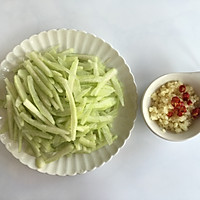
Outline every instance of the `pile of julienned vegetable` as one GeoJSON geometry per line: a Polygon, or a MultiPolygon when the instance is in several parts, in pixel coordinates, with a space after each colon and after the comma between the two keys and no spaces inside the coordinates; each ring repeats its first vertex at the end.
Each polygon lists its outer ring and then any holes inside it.
{"type": "Polygon", "coordinates": [[[18,66],[12,81],[5,79],[7,93],[6,98],[5,107],[7,110],[7,117],[8,133],[10,138],[18,142],[18,150],[21,151],[22,147],[28,153],[36,157],[36,166],[39,168],[45,164],[56,160],[63,156],[75,153],[89,153],[98,149],[107,144],[110,145],[118,137],[111,132],[113,119],[117,116],[119,105],[124,106],[123,92],[120,84],[116,76],[118,71],[114,68],[107,68],[96,56],[78,54],[74,53],[73,49],[68,49],[65,51],[60,52],[55,48],[51,48],[44,52],[31,52],[27,54],[25,60],[18,66]]]}

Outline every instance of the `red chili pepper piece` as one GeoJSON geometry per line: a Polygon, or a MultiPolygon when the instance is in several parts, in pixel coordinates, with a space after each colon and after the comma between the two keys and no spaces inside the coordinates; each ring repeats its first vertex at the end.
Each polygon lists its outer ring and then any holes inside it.
{"type": "Polygon", "coordinates": [[[180,118],[183,114],[182,112],[178,112],[177,114],[180,118]]]}
{"type": "Polygon", "coordinates": [[[179,97],[176,96],[172,98],[171,103],[175,108],[180,102],[180,101],[179,97]]]}
{"type": "Polygon", "coordinates": [[[192,110],[192,114],[191,112],[193,118],[197,118],[199,116],[200,112],[200,108],[196,108],[192,110]]]}
{"type": "Polygon", "coordinates": [[[184,101],[188,101],[190,96],[188,92],[184,92],[182,96],[182,97],[184,101]]]}
{"type": "Polygon", "coordinates": [[[168,117],[172,117],[174,113],[171,111],[169,111],[167,115],[168,117]]]}
{"type": "Polygon", "coordinates": [[[177,106],[182,107],[186,106],[185,105],[183,101],[180,101],[177,106]]]}
{"type": "Polygon", "coordinates": [[[179,91],[182,93],[186,91],[186,86],[184,85],[180,85],[179,87],[179,91]]]}
{"type": "Polygon", "coordinates": [[[185,106],[183,101],[179,101],[181,102],[177,103],[173,110],[174,114],[175,114],[180,117],[185,113],[187,112],[187,108],[185,106]]]}
{"type": "Polygon", "coordinates": [[[185,106],[181,106],[179,110],[179,112],[184,113],[188,112],[187,111],[186,107],[185,106]]]}
{"type": "Polygon", "coordinates": [[[192,103],[191,99],[190,101],[189,99],[187,102],[188,105],[191,105],[192,103]]]}

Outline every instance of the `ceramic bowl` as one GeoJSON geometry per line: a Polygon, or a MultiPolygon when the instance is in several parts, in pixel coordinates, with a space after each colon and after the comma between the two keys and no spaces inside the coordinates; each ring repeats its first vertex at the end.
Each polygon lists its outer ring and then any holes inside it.
{"type": "Polygon", "coordinates": [[[160,137],[169,141],[182,141],[191,138],[195,136],[200,132],[200,128],[199,121],[198,119],[193,121],[191,125],[188,129],[189,130],[180,133],[176,133],[169,131],[163,132],[162,128],[159,126],[157,122],[150,119],[149,111],[148,110],[151,104],[151,95],[159,88],[166,83],[172,81],[180,81],[184,84],[189,85],[193,88],[196,94],[200,97],[200,92],[199,88],[200,82],[199,76],[200,78],[200,73],[191,72],[187,73],[181,72],[183,73],[176,73],[166,74],[156,79],[149,85],[144,93],[141,105],[142,109],[143,116],[146,123],[152,132],[156,135],[160,137]]]}

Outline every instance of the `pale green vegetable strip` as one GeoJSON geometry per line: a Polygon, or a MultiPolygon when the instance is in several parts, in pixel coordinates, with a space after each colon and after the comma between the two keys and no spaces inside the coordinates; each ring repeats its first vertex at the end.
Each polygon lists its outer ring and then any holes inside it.
{"type": "MultiPolygon", "coordinates": [[[[23,136],[26,136],[29,140],[33,140],[33,137],[32,136],[28,134],[29,135],[24,134],[23,136]]],[[[39,148],[39,144],[34,144],[37,145],[39,148]]],[[[23,132],[22,133],[23,135],[23,132]]]]}
{"type": "Polygon", "coordinates": [[[45,162],[42,156],[38,156],[40,157],[36,157],[36,162],[35,162],[37,167],[40,168],[44,167],[46,163],[45,162]]]}
{"type": "Polygon", "coordinates": [[[21,81],[18,75],[15,75],[14,78],[14,83],[16,88],[19,95],[23,102],[27,97],[27,94],[26,94],[24,86],[21,81]]]}
{"type": "Polygon", "coordinates": [[[111,122],[113,119],[113,117],[109,115],[105,115],[107,116],[88,116],[87,118],[87,122],[94,122],[92,123],[96,122],[94,123],[101,122],[111,122]]]}
{"type": "Polygon", "coordinates": [[[69,87],[71,90],[72,91],[73,91],[74,85],[74,83],[76,75],[78,64],[78,59],[76,59],[72,64],[71,68],[70,69],[71,74],[70,72],[68,80],[69,87]]]}
{"type": "Polygon", "coordinates": [[[36,83],[44,93],[50,97],[53,97],[53,95],[50,89],[46,86],[35,72],[32,67],[32,63],[31,65],[30,61],[26,61],[25,66],[25,67],[32,77],[36,83]]]}
{"type": "Polygon", "coordinates": [[[64,109],[63,110],[63,105],[62,104],[59,96],[55,88],[53,88],[52,91],[54,98],[59,107],[59,108],[62,112],[64,109]]]}
{"type": "Polygon", "coordinates": [[[87,146],[82,146],[82,150],[81,150],[77,153],[87,153],[88,154],[92,152],[92,148],[86,147],[87,146]]]}
{"type": "Polygon", "coordinates": [[[98,129],[97,132],[99,139],[102,143],[103,140],[103,136],[104,137],[101,131],[101,129],[98,129]]]}
{"type": "Polygon", "coordinates": [[[41,147],[44,152],[49,153],[56,151],[55,150],[51,145],[52,144],[48,141],[50,140],[45,140],[44,138],[41,142],[41,147]]]}
{"type": "Polygon", "coordinates": [[[58,46],[55,46],[51,48],[47,51],[52,57],[54,57],[55,60],[57,60],[58,54],[57,52],[58,46]]]}
{"type": "Polygon", "coordinates": [[[45,53],[42,58],[44,57],[48,60],[55,62],[56,62],[56,58],[55,60],[54,56],[52,56],[49,52],[45,52],[45,53]]]}
{"type": "Polygon", "coordinates": [[[45,58],[43,58],[44,63],[50,67],[48,68],[51,68],[53,70],[60,71],[64,71],[68,73],[70,73],[70,70],[57,63],[52,62],[48,60],[45,58]]]}
{"type": "Polygon", "coordinates": [[[54,86],[56,90],[60,93],[63,93],[63,90],[58,83],[54,83],[54,86]]]}
{"type": "Polygon", "coordinates": [[[25,107],[33,113],[45,123],[49,125],[51,124],[40,112],[34,105],[35,104],[32,104],[27,98],[23,103],[25,107]]]}
{"type": "MultiPolygon", "coordinates": [[[[101,142],[96,146],[96,149],[94,150],[97,150],[108,144],[106,140],[101,142]]],[[[112,139],[113,143],[117,138],[117,135],[116,137],[113,137],[112,139]]]]}
{"type": "Polygon", "coordinates": [[[93,68],[93,73],[95,76],[99,76],[98,65],[98,61],[97,63],[98,60],[96,56],[94,60],[94,61],[89,60],[88,62],[91,63],[91,64],[93,68]]]}
{"type": "Polygon", "coordinates": [[[59,55],[57,59],[57,61],[59,64],[60,65],[63,67],[68,69],[69,70],[66,64],[66,55],[60,55],[62,56],[59,55]]]}
{"type": "MultiPolygon", "coordinates": [[[[34,136],[34,137],[31,135],[32,138],[35,142],[40,144],[42,142],[42,138],[37,136],[34,136]]],[[[29,133],[28,135],[30,135],[29,133]]],[[[24,132],[23,131],[23,133],[24,133],[24,132]]]]}
{"type": "Polygon", "coordinates": [[[69,143],[70,144],[68,144],[62,149],[56,153],[56,154],[45,160],[46,163],[49,163],[54,161],[57,160],[65,155],[69,154],[73,151],[74,147],[73,145],[69,143]]]}
{"type": "Polygon", "coordinates": [[[22,103],[23,103],[19,97],[19,95],[15,101],[14,100],[13,98],[13,105],[15,112],[17,115],[18,117],[19,115],[19,113],[23,111],[24,113],[26,110],[22,103]]]}
{"type": "Polygon", "coordinates": [[[52,71],[52,72],[54,76],[58,76],[63,77],[62,73],[56,71],[52,71]]]}
{"type": "Polygon", "coordinates": [[[81,60],[86,61],[90,60],[95,61],[96,60],[96,56],[88,55],[84,54],[80,54],[72,53],[74,54],[69,54],[66,56],[77,57],[81,60]]]}
{"type": "Polygon", "coordinates": [[[22,133],[20,130],[18,133],[18,152],[21,152],[22,148],[22,142],[23,138],[22,133]]]}
{"type": "Polygon", "coordinates": [[[82,146],[78,140],[75,140],[74,143],[75,149],[74,150],[75,152],[78,151],[82,150],[82,146]]]}
{"type": "Polygon", "coordinates": [[[46,75],[38,68],[35,66],[33,66],[33,69],[44,84],[51,90],[53,89],[53,86],[46,75]]]}
{"type": "Polygon", "coordinates": [[[78,76],[78,78],[81,84],[82,83],[98,83],[103,81],[103,78],[101,77],[96,77],[93,75],[80,75],[82,76],[78,76]]]}
{"type": "Polygon", "coordinates": [[[23,136],[30,145],[36,157],[42,156],[41,155],[41,153],[39,148],[36,142],[32,140],[28,139],[30,138],[26,136],[28,135],[24,134],[23,136]]]}
{"type": "Polygon", "coordinates": [[[103,78],[102,82],[99,82],[96,88],[92,91],[91,95],[96,96],[97,96],[99,91],[100,91],[100,89],[104,87],[104,86],[113,76],[117,74],[117,70],[114,68],[110,69],[103,77],[103,78]]]}
{"type": "Polygon", "coordinates": [[[67,131],[54,126],[49,126],[39,122],[36,120],[34,120],[26,114],[22,112],[20,115],[24,120],[25,121],[29,124],[37,128],[42,131],[52,133],[55,135],[57,135],[57,134],[61,136],[65,139],[67,140],[65,141],[69,141],[69,137],[66,135],[69,135],[69,132],[67,131]]]}
{"type": "Polygon", "coordinates": [[[89,131],[89,126],[85,125],[85,126],[78,125],[80,126],[77,126],[77,131],[83,132],[88,131],[89,131]]]}
{"type": "Polygon", "coordinates": [[[14,125],[13,112],[12,97],[10,95],[6,95],[7,112],[8,120],[8,128],[9,138],[12,139],[13,139],[13,136],[14,132],[13,134],[14,125]]]}
{"type": "Polygon", "coordinates": [[[96,99],[93,99],[89,104],[88,102],[88,98],[85,98],[86,100],[87,105],[85,107],[84,112],[78,117],[82,119],[81,120],[80,124],[83,125],[86,123],[88,117],[90,116],[93,109],[93,105],[96,103],[96,99]]]}
{"type": "Polygon", "coordinates": [[[77,71],[77,75],[78,77],[87,76],[91,76],[91,72],[86,70],[85,71],[83,67],[78,67],[77,71]]]}
{"type": "Polygon", "coordinates": [[[6,79],[4,80],[6,84],[6,85],[8,88],[8,89],[12,95],[13,98],[16,99],[18,95],[17,91],[16,90],[14,85],[12,85],[14,84],[10,82],[8,78],[4,78],[6,79]]]}
{"type": "Polygon", "coordinates": [[[38,75],[48,88],[51,90],[56,102],[57,102],[58,105],[61,111],[63,111],[63,107],[61,103],[60,99],[54,87],[49,80],[42,71],[38,69],[38,68],[34,66],[34,69],[38,75]]]}
{"type": "Polygon", "coordinates": [[[27,70],[25,69],[19,69],[17,73],[19,77],[23,79],[24,81],[26,79],[29,74],[27,70]]]}
{"type": "Polygon", "coordinates": [[[46,107],[51,107],[51,103],[48,98],[48,97],[45,93],[44,94],[42,90],[41,92],[41,89],[36,85],[35,84],[35,89],[37,93],[40,98],[40,99],[44,105],[48,106],[46,107]]]}
{"type": "Polygon", "coordinates": [[[45,139],[50,139],[50,140],[54,137],[48,133],[38,130],[30,129],[23,129],[22,132],[26,134],[29,134],[33,136],[38,136],[45,139]]]}
{"type": "Polygon", "coordinates": [[[57,147],[63,143],[66,142],[63,138],[58,135],[55,135],[55,136],[52,141],[52,145],[54,148],[57,147]]]}
{"type": "Polygon", "coordinates": [[[93,142],[83,137],[82,136],[79,140],[79,142],[83,145],[87,147],[95,148],[96,144],[93,142]]]}
{"type": "Polygon", "coordinates": [[[123,93],[122,89],[118,80],[116,77],[117,76],[113,76],[111,79],[112,82],[115,89],[115,91],[119,99],[122,106],[124,106],[124,102],[123,93]]]}
{"type": "Polygon", "coordinates": [[[49,82],[53,85],[55,84],[55,82],[53,78],[48,78],[49,82]]]}
{"type": "MultiPolygon", "coordinates": [[[[67,55],[65,59],[64,57],[64,61],[66,61],[61,63],[63,63],[65,67],[69,69],[76,58],[77,60],[77,57],[67,57],[67,55]]],[[[60,58],[59,61],[60,63],[60,58]]]]}
{"type": "Polygon", "coordinates": [[[113,106],[117,103],[117,101],[115,97],[108,97],[104,99],[99,102],[98,102],[93,105],[93,109],[101,109],[105,110],[113,106]]]}
{"type": "Polygon", "coordinates": [[[53,98],[49,98],[49,100],[55,109],[58,110],[59,108],[58,104],[57,104],[53,98]]]}
{"type": "Polygon", "coordinates": [[[28,88],[27,81],[27,77],[29,74],[26,69],[19,69],[17,73],[19,77],[23,80],[24,87],[25,87],[27,93],[28,88]]]}
{"type": "Polygon", "coordinates": [[[85,124],[88,118],[91,113],[93,108],[92,105],[86,109],[85,108],[85,112],[84,112],[82,116],[81,114],[81,120],[80,124],[83,125],[85,124]]]}
{"type": "Polygon", "coordinates": [[[60,117],[62,118],[57,118],[56,120],[56,124],[62,123],[68,121],[69,118],[67,117],[60,117]]]}
{"type": "Polygon", "coordinates": [[[71,137],[72,141],[74,141],[76,137],[77,120],[77,113],[74,99],[71,91],[68,84],[67,80],[63,78],[59,77],[55,77],[56,80],[62,84],[66,91],[66,94],[68,98],[70,106],[71,112],[71,137]]]}
{"type": "Polygon", "coordinates": [[[86,89],[81,91],[77,96],[76,99],[77,103],[78,102],[82,101],[82,98],[90,91],[92,87],[90,87],[86,89]]]}
{"type": "Polygon", "coordinates": [[[15,107],[18,109],[20,109],[20,107],[22,104],[23,103],[19,96],[18,96],[15,102],[15,107]]]}
{"type": "Polygon", "coordinates": [[[83,68],[80,69],[83,69],[87,71],[93,70],[93,65],[92,67],[91,63],[81,62],[79,62],[79,66],[83,68]]]}
{"type": "Polygon", "coordinates": [[[115,90],[112,86],[106,85],[99,91],[98,96],[107,97],[109,97],[113,92],[114,94],[115,90]]]}
{"type": "Polygon", "coordinates": [[[28,87],[33,100],[35,104],[43,116],[47,118],[52,124],[55,124],[55,122],[52,116],[42,103],[39,98],[35,90],[34,85],[33,78],[30,76],[28,76],[27,79],[28,83],[28,87]]]}
{"type": "Polygon", "coordinates": [[[58,110],[52,110],[50,111],[52,115],[54,115],[56,117],[64,117],[72,115],[70,114],[70,112],[71,114],[70,109],[66,109],[62,112],[58,110]]]}
{"type": "MultiPolygon", "coordinates": [[[[15,100],[16,100],[13,96],[8,87],[6,86],[7,95],[10,95],[12,98],[13,103],[15,100]]],[[[6,107],[6,102],[5,104],[5,109],[6,107]]],[[[16,99],[17,97],[18,97],[17,95],[16,99]]]]}
{"type": "Polygon", "coordinates": [[[109,126],[104,126],[106,127],[102,127],[102,132],[106,140],[109,145],[112,144],[113,140],[112,135],[109,128],[107,127],[109,126]]]}
{"type": "Polygon", "coordinates": [[[30,54],[28,55],[31,60],[33,60],[33,61],[45,74],[49,77],[53,77],[53,75],[50,69],[41,61],[39,57],[35,52],[30,52],[32,53],[28,53],[30,54]]]}
{"type": "Polygon", "coordinates": [[[16,123],[14,123],[14,127],[13,136],[13,140],[16,141],[18,137],[18,127],[16,123]]]}
{"type": "Polygon", "coordinates": [[[94,144],[96,140],[96,134],[92,134],[94,133],[91,131],[84,137],[90,141],[92,141],[94,144]]]}
{"type": "Polygon", "coordinates": [[[21,130],[24,124],[24,122],[21,118],[21,117],[16,116],[18,115],[14,115],[14,120],[20,130],[21,130]]]}
{"type": "Polygon", "coordinates": [[[80,83],[80,81],[76,78],[74,81],[74,85],[73,92],[72,90],[75,100],[79,94],[80,92],[81,94],[82,89],[80,83]]]}

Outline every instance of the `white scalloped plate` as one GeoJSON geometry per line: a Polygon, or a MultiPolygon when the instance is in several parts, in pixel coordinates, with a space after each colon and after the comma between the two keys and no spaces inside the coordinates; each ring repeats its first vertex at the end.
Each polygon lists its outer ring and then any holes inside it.
{"type": "MultiPolygon", "coordinates": [[[[75,52],[79,53],[95,55],[99,57],[108,67],[115,67],[118,71],[118,79],[123,83],[125,102],[125,107],[120,109],[118,117],[115,119],[113,127],[113,132],[118,135],[118,139],[110,146],[106,146],[90,154],[78,154],[68,157],[64,157],[57,161],[46,165],[45,168],[37,169],[35,165],[35,158],[29,155],[24,152],[18,153],[18,149],[17,144],[9,139],[7,134],[0,135],[0,140],[5,145],[9,152],[21,162],[31,168],[43,173],[54,175],[61,175],[59,176],[82,174],[88,171],[90,171],[102,165],[113,157],[125,143],[128,138],[133,127],[136,116],[137,108],[137,95],[135,82],[129,68],[122,57],[107,43],[93,35],[85,32],[74,30],[61,29],[57,30],[44,31],[25,40],[19,45],[14,48],[12,52],[7,55],[5,60],[1,63],[0,70],[0,89],[1,99],[5,92],[5,85],[3,81],[5,77],[12,77],[11,69],[15,68],[23,59],[26,53],[33,50],[37,51],[41,51],[53,46],[59,46],[61,51],[70,48],[74,48],[75,52]]],[[[0,110],[0,129],[5,119],[5,110],[0,110]]]]}

